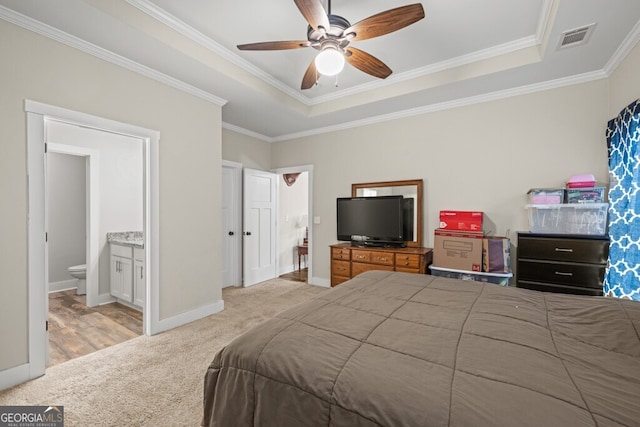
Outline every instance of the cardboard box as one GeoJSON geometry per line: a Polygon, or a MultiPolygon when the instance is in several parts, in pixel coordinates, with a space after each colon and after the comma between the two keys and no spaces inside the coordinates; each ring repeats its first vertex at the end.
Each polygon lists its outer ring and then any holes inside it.
{"type": "Polygon", "coordinates": [[[480,211],[465,211],[441,210],[439,215],[440,219],[439,229],[454,230],[476,232],[486,232],[493,231],[493,224],[488,219],[484,213],[480,211]]]}
{"type": "Polygon", "coordinates": [[[434,236],[433,265],[437,267],[457,269],[458,270],[475,271],[479,272],[482,268],[482,245],[484,236],[482,232],[470,232],[442,229],[435,229],[434,236]]]}

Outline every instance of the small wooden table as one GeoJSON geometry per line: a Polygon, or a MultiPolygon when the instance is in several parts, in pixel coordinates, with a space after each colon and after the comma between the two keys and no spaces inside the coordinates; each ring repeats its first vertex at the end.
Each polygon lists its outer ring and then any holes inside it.
{"type": "Polygon", "coordinates": [[[301,268],[301,256],[303,255],[308,256],[308,245],[304,244],[306,245],[301,245],[297,246],[298,262],[298,269],[300,272],[301,268]]]}

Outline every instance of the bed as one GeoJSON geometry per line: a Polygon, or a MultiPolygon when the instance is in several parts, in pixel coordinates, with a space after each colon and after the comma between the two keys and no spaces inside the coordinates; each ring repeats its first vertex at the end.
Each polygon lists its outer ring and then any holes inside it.
{"type": "Polygon", "coordinates": [[[369,271],[282,313],[235,339],[217,354],[204,376],[204,425],[217,426],[621,426],[640,426],[640,302],[608,298],[545,293],[496,285],[408,273],[369,271]]]}

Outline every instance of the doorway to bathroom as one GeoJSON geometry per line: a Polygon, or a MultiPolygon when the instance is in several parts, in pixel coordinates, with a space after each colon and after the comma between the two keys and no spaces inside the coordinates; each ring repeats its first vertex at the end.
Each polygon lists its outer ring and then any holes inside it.
{"type": "MultiPolygon", "coordinates": [[[[139,261],[145,265],[145,275],[139,281],[145,297],[143,331],[145,335],[153,335],[169,328],[159,317],[159,160],[158,149],[160,136],[159,132],[133,125],[37,102],[26,99],[25,108],[27,119],[28,251],[28,364],[16,374],[14,380],[16,384],[45,374],[48,352],[49,337],[48,326],[48,260],[47,253],[48,249],[46,221],[45,160],[49,136],[46,122],[51,121],[73,125],[79,128],[90,129],[105,133],[136,138],[142,142],[142,162],[136,166],[142,172],[142,243],[145,249],[139,261]]],[[[94,302],[99,305],[116,300],[110,295],[108,282],[96,279],[98,290],[94,302]]],[[[94,256],[87,260],[86,277],[99,276],[105,272],[108,277],[110,264],[100,269],[101,258],[97,263],[94,256]],[[99,267],[94,268],[93,263],[99,267]]],[[[95,252],[100,256],[110,251],[99,247],[95,252]]],[[[98,239],[106,238],[102,230],[98,229],[98,239]]],[[[97,180],[91,179],[90,186],[97,185],[97,180]]],[[[91,227],[96,227],[97,221],[91,221],[91,227]]],[[[120,205],[120,209],[128,209],[128,205],[120,205]]],[[[87,288],[87,298],[92,297],[87,288]]],[[[60,141],[50,140],[54,145],[60,141]]],[[[110,168],[115,163],[107,162],[110,168]]],[[[118,171],[126,174],[126,169],[118,171]]],[[[88,242],[98,240],[89,238],[88,242]]],[[[108,194],[103,191],[102,196],[108,194]]]]}
{"type": "Polygon", "coordinates": [[[143,319],[142,307],[127,306],[120,302],[103,304],[113,299],[104,290],[104,282],[109,280],[104,264],[108,267],[109,248],[102,236],[105,230],[142,229],[142,142],[138,139],[80,127],[72,124],[47,120],[45,124],[47,149],[46,156],[45,197],[46,201],[48,281],[48,367],[107,347],[141,335],[143,319]],[[122,170],[136,171],[123,174],[122,170]],[[114,208],[123,205],[128,209],[114,208]],[[100,159],[104,165],[100,169],[100,159]]]}

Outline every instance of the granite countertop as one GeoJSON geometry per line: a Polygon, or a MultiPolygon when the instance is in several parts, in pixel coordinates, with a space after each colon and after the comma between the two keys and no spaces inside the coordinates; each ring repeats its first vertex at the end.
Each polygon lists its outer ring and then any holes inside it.
{"type": "Polygon", "coordinates": [[[138,248],[144,248],[143,233],[140,231],[131,231],[127,232],[111,232],[107,233],[107,239],[108,243],[110,243],[138,248]]]}

